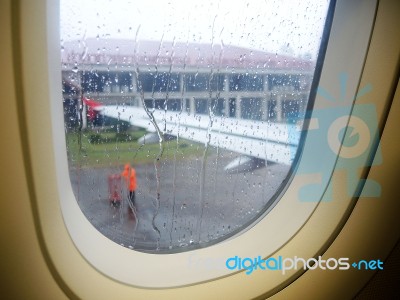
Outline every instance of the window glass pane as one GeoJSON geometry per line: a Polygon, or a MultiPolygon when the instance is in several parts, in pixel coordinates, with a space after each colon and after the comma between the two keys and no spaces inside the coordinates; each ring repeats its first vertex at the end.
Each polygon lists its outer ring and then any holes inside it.
{"type": "Polygon", "coordinates": [[[118,2],[87,0],[61,0],[61,46],[64,119],[71,183],[80,208],[94,227],[111,240],[135,250],[164,253],[190,250],[216,243],[244,229],[278,201],[277,197],[288,177],[298,145],[297,141],[289,140],[289,132],[304,116],[309,97],[329,1],[311,0],[295,4],[291,0],[236,2],[226,0],[194,2],[190,1],[134,1],[122,0],[118,2]]]}
{"type": "Polygon", "coordinates": [[[175,91],[179,91],[179,74],[174,74],[162,72],[160,73],[140,73],[138,77],[138,82],[145,93],[146,92],[158,92],[175,91]]]}
{"type": "Polygon", "coordinates": [[[262,91],[263,89],[263,76],[254,74],[250,75],[251,74],[236,74],[230,76],[229,87],[230,91],[262,91]]]}
{"type": "Polygon", "coordinates": [[[245,119],[258,120],[262,120],[262,116],[263,112],[262,110],[263,100],[260,98],[241,98],[240,105],[241,103],[242,118],[245,119]]]}
{"type": "Polygon", "coordinates": [[[208,104],[208,99],[195,99],[195,110],[196,114],[203,114],[207,115],[209,111],[208,104]]]}
{"type": "Polygon", "coordinates": [[[225,100],[220,98],[218,99],[211,99],[211,101],[212,111],[215,116],[224,116],[225,114],[225,100]]]}
{"type": "Polygon", "coordinates": [[[195,73],[197,74],[189,74],[185,76],[186,80],[186,90],[189,91],[219,91],[223,90],[224,77],[223,75],[207,74],[201,74],[195,73]]]}

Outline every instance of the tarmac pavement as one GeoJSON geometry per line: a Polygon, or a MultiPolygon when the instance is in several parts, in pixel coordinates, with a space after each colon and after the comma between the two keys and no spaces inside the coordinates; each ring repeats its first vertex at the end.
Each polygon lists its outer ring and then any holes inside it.
{"type": "Polygon", "coordinates": [[[161,159],[158,168],[153,164],[132,165],[136,170],[138,187],[136,191],[135,213],[130,212],[127,191],[123,188],[121,205],[117,207],[110,205],[107,179],[109,175],[122,172],[124,166],[105,168],[83,168],[70,170],[71,183],[80,208],[96,229],[115,242],[131,249],[149,252],[177,252],[199,246],[203,247],[239,230],[258,215],[267,205],[269,201],[287,175],[290,167],[277,164],[269,164],[265,167],[245,173],[227,174],[223,168],[237,155],[229,152],[215,151],[208,155],[203,166],[202,158],[188,158],[174,162],[161,159]]]}

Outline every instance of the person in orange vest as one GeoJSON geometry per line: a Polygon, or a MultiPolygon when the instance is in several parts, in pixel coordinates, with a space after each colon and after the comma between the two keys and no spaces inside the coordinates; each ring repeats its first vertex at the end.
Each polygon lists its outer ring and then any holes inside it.
{"type": "Polygon", "coordinates": [[[136,179],[136,172],[134,168],[130,166],[129,162],[128,164],[125,165],[124,170],[121,174],[121,176],[125,179],[126,185],[128,189],[129,194],[129,198],[131,201],[132,205],[134,205],[135,197],[135,191],[137,186],[136,179]]]}

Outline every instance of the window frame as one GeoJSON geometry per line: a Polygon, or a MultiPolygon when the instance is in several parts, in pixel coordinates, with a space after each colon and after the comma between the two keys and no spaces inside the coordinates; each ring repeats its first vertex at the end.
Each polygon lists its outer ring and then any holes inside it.
{"type": "MultiPolygon", "coordinates": [[[[99,233],[84,216],[74,198],[68,175],[68,167],[66,157],[65,137],[58,133],[63,132],[62,118],[53,117],[58,115],[62,116],[62,101],[57,101],[61,94],[61,69],[59,65],[58,32],[57,5],[48,0],[36,14],[29,15],[34,4],[27,3],[21,4],[21,30],[22,46],[29,44],[31,35],[39,37],[37,42],[44,51],[23,52],[24,64],[23,84],[25,93],[24,101],[27,115],[27,136],[32,152],[31,163],[35,181],[37,216],[46,249],[58,272],[64,272],[62,266],[69,270],[78,263],[86,263],[85,273],[98,273],[131,286],[146,288],[168,288],[191,285],[217,279],[222,289],[228,285],[237,290],[244,287],[235,287],[235,282],[246,280],[243,272],[232,272],[228,270],[210,270],[198,272],[188,265],[189,258],[194,255],[200,258],[262,255],[263,258],[272,255],[293,253],[293,248],[284,246],[295,242],[298,231],[323,202],[296,205],[296,190],[307,180],[295,174],[292,182],[274,209],[270,211],[268,217],[260,221],[244,233],[214,246],[183,253],[167,255],[154,255],[132,251],[116,244],[99,233]],[[282,216],[295,211],[302,217],[294,217],[289,224],[282,222],[282,216]],[[44,72],[39,77],[44,80],[39,86],[35,66],[44,72]],[[282,236],[277,237],[274,228],[281,228],[282,236]],[[44,111],[43,119],[38,121],[36,116],[44,111]],[[65,266],[64,255],[70,263],[72,267],[65,266]],[[66,244],[71,253],[67,253],[63,248],[66,244]],[[186,269],[186,273],[180,272],[179,268],[186,269]],[[39,25],[34,29],[35,20],[39,25]],[[50,125],[50,130],[42,130],[50,125]],[[168,273],[164,270],[175,270],[168,273]],[[53,147],[48,146],[49,140],[53,147]],[[260,235],[266,238],[260,240],[260,235]]],[[[351,94],[355,95],[363,68],[376,10],[376,1],[362,3],[363,11],[357,15],[362,34],[351,46],[357,57],[351,56],[339,63],[335,60],[342,45],[352,39],[352,32],[346,33],[346,16],[354,17],[354,4],[338,1],[324,65],[321,76],[320,84],[330,90],[337,88],[337,74],[347,70],[353,81],[348,86],[351,94]]],[[[277,278],[270,274],[258,274],[252,277],[252,282],[245,290],[250,292],[245,295],[257,295],[257,289],[249,291],[261,276],[262,280],[271,279],[266,285],[272,288],[296,276],[296,272],[289,272],[286,276],[277,278]]],[[[306,139],[301,163],[307,159],[307,141],[306,139]]],[[[67,274],[69,283],[80,285],[67,274]]],[[[322,102],[317,95],[315,104],[318,108],[322,102]]],[[[298,257],[311,251],[295,252],[298,257]]],[[[333,223],[338,222],[339,211],[333,223]]],[[[213,287],[209,281],[206,285],[213,287]]]]}

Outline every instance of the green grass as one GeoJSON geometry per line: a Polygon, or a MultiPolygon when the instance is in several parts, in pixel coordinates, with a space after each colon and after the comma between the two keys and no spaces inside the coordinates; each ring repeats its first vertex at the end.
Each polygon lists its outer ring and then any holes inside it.
{"type": "MultiPolygon", "coordinates": [[[[136,140],[144,135],[145,131],[139,130],[137,131],[130,131],[123,134],[117,134],[114,132],[104,132],[98,133],[93,131],[87,131],[80,133],[66,133],[67,154],[70,166],[77,167],[95,167],[118,166],[129,162],[133,164],[139,164],[152,163],[156,159],[160,152],[160,144],[152,144],[140,145],[136,140]],[[79,138],[81,141],[79,145],[79,138]]],[[[196,157],[202,157],[204,150],[204,145],[181,139],[177,145],[176,140],[163,142],[164,149],[161,160],[179,160],[196,157]]]]}

